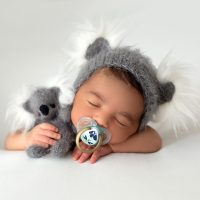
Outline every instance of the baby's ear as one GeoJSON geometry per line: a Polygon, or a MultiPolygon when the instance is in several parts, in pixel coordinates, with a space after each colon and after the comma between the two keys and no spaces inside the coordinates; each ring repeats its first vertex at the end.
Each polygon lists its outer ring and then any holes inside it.
{"type": "Polygon", "coordinates": [[[25,110],[31,113],[32,113],[32,110],[30,105],[30,101],[28,100],[24,103],[22,104],[24,105],[22,105],[25,110]]]}
{"type": "Polygon", "coordinates": [[[104,38],[102,37],[100,37],[96,39],[93,43],[89,45],[86,51],[85,57],[88,61],[90,59],[99,53],[99,52],[104,51],[109,51],[111,48],[108,41],[104,38]]]}

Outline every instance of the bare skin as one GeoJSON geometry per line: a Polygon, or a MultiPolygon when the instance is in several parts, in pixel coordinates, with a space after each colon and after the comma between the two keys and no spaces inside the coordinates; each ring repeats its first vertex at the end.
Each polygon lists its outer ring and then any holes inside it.
{"type": "MultiPolygon", "coordinates": [[[[89,159],[90,163],[95,163],[99,158],[113,152],[153,152],[158,151],[161,147],[161,138],[155,130],[148,126],[141,134],[137,131],[139,126],[140,120],[144,110],[144,101],[142,95],[138,91],[138,90],[111,74],[109,76],[101,71],[100,73],[96,73],[85,83],[80,87],[75,97],[71,114],[71,119],[74,125],[76,125],[80,117],[85,116],[92,118],[100,125],[105,128],[108,129],[112,136],[110,142],[91,154],[83,153],[76,147],[72,155],[73,159],[78,161],[81,163],[89,159]]],[[[82,144],[83,148],[88,148],[83,144],[82,144]]]]}
{"type": "Polygon", "coordinates": [[[22,131],[18,131],[14,133],[8,135],[5,142],[5,149],[8,150],[24,150],[28,147],[34,144],[36,144],[46,148],[50,145],[51,145],[55,144],[56,140],[57,140],[60,138],[60,134],[58,133],[58,129],[52,125],[50,124],[44,123],[36,126],[27,133],[22,133],[22,131]]]}
{"type": "MultiPolygon", "coordinates": [[[[158,151],[161,147],[161,138],[155,130],[150,127],[148,127],[140,133],[138,131],[140,120],[144,110],[144,101],[142,96],[138,91],[138,90],[111,74],[109,75],[104,73],[105,69],[92,75],[90,79],[81,86],[75,96],[71,114],[71,121],[75,127],[80,117],[85,116],[92,118],[101,126],[109,130],[112,136],[112,137],[109,143],[103,146],[91,154],[82,153],[76,147],[72,154],[72,158],[82,163],[88,160],[92,163],[94,163],[101,157],[114,152],[124,153],[122,152],[137,152],[148,153],[158,151]]],[[[8,150],[25,150],[29,145],[37,144],[46,147],[55,143],[60,137],[60,135],[57,128],[49,124],[39,124],[30,131],[28,133],[24,134],[19,131],[13,134],[9,134],[5,143],[5,148],[8,150]]],[[[83,144],[81,144],[84,148],[88,148],[83,144]]]]}

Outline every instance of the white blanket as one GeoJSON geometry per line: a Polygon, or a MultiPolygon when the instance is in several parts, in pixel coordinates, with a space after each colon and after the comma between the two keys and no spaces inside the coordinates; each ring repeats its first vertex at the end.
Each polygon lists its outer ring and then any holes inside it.
{"type": "Polygon", "coordinates": [[[159,152],[151,154],[112,154],[101,159],[95,164],[91,164],[88,162],[81,164],[72,160],[70,154],[67,158],[61,159],[57,159],[50,157],[46,157],[39,159],[32,159],[28,158],[25,152],[16,152],[0,151],[0,199],[5,200],[11,200],[15,199],[26,200],[40,200],[44,199],[53,200],[57,199],[61,200],[74,199],[72,200],[80,199],[84,200],[93,199],[97,200],[108,199],[122,200],[121,199],[131,200],[135,199],[140,200],[190,200],[199,200],[200,196],[200,192],[199,188],[200,182],[200,147],[199,143],[200,139],[200,134],[196,134],[186,138],[175,141],[169,138],[167,143],[159,152]]]}

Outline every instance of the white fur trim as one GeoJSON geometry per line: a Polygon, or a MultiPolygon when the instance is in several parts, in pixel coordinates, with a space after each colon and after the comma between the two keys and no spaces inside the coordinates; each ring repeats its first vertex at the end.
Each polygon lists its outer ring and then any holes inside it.
{"type": "MultiPolygon", "coordinates": [[[[120,44],[123,38],[124,31],[120,26],[120,21],[109,23],[105,23],[101,22],[99,26],[97,25],[96,27],[87,21],[87,22],[83,24],[78,26],[75,32],[68,38],[68,42],[66,54],[66,58],[67,62],[54,78],[49,79],[43,87],[59,87],[61,91],[60,95],[59,100],[62,105],[71,104],[73,100],[75,91],[73,89],[73,84],[80,70],[83,66],[86,61],[85,57],[85,53],[88,46],[98,37],[105,37],[110,43],[111,47],[115,47],[120,44]]],[[[22,128],[26,132],[32,127],[34,123],[34,119],[33,115],[28,112],[23,108],[23,104],[30,96],[34,89],[30,87],[24,87],[19,95],[15,96],[12,101],[6,113],[6,119],[9,123],[10,131],[12,132],[22,128]]]]}
{"type": "Polygon", "coordinates": [[[106,22],[101,21],[101,22],[96,24],[96,26],[87,20],[86,22],[81,24],[77,26],[74,32],[69,37],[67,46],[67,50],[65,50],[67,58],[71,61],[77,66],[80,67],[85,61],[85,55],[87,48],[91,43],[95,41],[96,38],[101,37],[105,37],[109,42],[111,46],[111,47],[115,47],[119,45],[123,39],[124,34],[125,32],[122,27],[122,21],[120,24],[120,21],[106,22]]]}
{"type": "Polygon", "coordinates": [[[61,105],[64,105],[71,104],[73,100],[74,96],[73,84],[76,77],[78,73],[79,69],[75,68],[73,64],[68,63],[69,65],[70,66],[65,69],[66,68],[62,68],[59,72],[55,77],[48,81],[47,82],[46,86],[49,87],[58,87],[60,90],[59,101],[61,105]]]}
{"type": "Polygon", "coordinates": [[[93,24],[88,21],[82,24],[77,26],[75,30],[68,39],[67,50],[65,50],[67,62],[64,67],[63,67],[55,78],[48,82],[47,86],[50,87],[56,86],[61,89],[60,102],[62,104],[68,104],[72,103],[74,97],[73,84],[79,72],[86,62],[85,55],[87,49],[90,44],[95,41],[96,38],[101,37],[105,37],[110,43],[111,47],[115,47],[119,45],[123,38],[124,32],[121,26],[122,22],[118,21],[107,23],[101,21],[99,25],[94,26],[93,24]]]}
{"type": "Polygon", "coordinates": [[[24,86],[18,95],[14,95],[11,102],[10,101],[9,106],[6,112],[6,120],[8,123],[10,130],[9,130],[11,133],[16,131],[17,130],[22,130],[25,132],[26,132],[33,126],[34,122],[34,116],[23,108],[23,104],[29,97],[34,88],[32,87],[28,87],[24,86]]]}
{"type": "Polygon", "coordinates": [[[160,106],[157,112],[154,116],[153,122],[149,124],[154,127],[158,132],[163,133],[172,133],[176,135],[187,133],[195,129],[199,129],[200,127],[199,118],[200,120],[200,85],[199,76],[200,72],[199,69],[193,66],[176,61],[173,61],[168,54],[163,60],[159,66],[157,75],[159,80],[162,82],[169,81],[173,82],[175,86],[175,93],[171,102],[166,103],[160,106]]]}

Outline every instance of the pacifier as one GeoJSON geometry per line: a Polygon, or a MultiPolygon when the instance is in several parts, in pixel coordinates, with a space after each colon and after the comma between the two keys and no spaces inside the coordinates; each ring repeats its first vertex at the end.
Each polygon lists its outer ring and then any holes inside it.
{"type": "Polygon", "coordinates": [[[80,151],[84,152],[85,153],[91,153],[98,149],[101,146],[108,143],[109,142],[111,138],[111,134],[104,128],[99,126],[96,121],[88,117],[81,117],[78,122],[76,130],[77,128],[76,144],[80,151]],[[88,149],[83,149],[80,145],[80,143],[81,141],[88,146],[89,146],[94,148],[88,149]]]}

